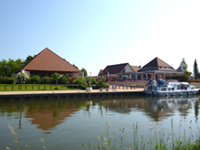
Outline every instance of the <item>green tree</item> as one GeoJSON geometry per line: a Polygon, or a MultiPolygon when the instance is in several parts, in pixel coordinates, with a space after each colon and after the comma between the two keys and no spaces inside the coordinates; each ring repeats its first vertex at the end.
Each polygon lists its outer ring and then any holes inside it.
{"type": "Polygon", "coordinates": [[[58,83],[61,84],[65,84],[69,83],[69,81],[68,77],[65,76],[65,75],[61,75],[63,76],[59,78],[58,83]]]}
{"type": "Polygon", "coordinates": [[[185,73],[189,75],[187,76],[191,76],[192,72],[190,72],[186,70],[185,73]]]}
{"type": "Polygon", "coordinates": [[[84,67],[83,69],[82,67],[81,72],[83,72],[85,77],[88,75],[87,72],[87,71],[84,67]]]}
{"type": "Polygon", "coordinates": [[[195,58],[194,65],[194,78],[197,79],[198,79],[199,72],[198,67],[198,65],[196,60],[195,58]]]}
{"type": "Polygon", "coordinates": [[[180,64],[183,68],[186,72],[188,65],[187,67],[187,63],[186,63],[184,58],[183,57],[181,64],[180,64]]]}
{"type": "Polygon", "coordinates": [[[35,57],[36,56],[32,56],[28,55],[24,63],[26,64],[27,63],[35,57]]]}
{"type": "Polygon", "coordinates": [[[89,77],[85,77],[86,83],[87,83],[87,87],[91,87],[91,78],[89,77]]]}
{"type": "Polygon", "coordinates": [[[56,90],[57,88],[58,80],[60,77],[61,76],[57,73],[55,73],[52,75],[52,79],[56,81],[56,90]]]}
{"type": "Polygon", "coordinates": [[[81,88],[84,89],[85,89],[87,84],[85,78],[84,77],[80,77],[74,81],[73,80],[73,84],[81,84],[81,88]]]}
{"type": "Polygon", "coordinates": [[[74,64],[72,65],[78,69],[78,67],[74,64]]]}

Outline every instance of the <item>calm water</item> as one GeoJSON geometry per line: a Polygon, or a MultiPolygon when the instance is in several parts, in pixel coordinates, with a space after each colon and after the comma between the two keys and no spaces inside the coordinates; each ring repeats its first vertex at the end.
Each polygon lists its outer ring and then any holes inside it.
{"type": "Polygon", "coordinates": [[[173,127],[175,134],[179,135],[184,133],[183,130],[188,135],[192,132],[197,131],[197,127],[199,126],[199,103],[200,105],[199,97],[174,98],[170,99],[145,97],[130,97],[106,98],[72,99],[68,100],[62,99],[40,100],[26,100],[20,101],[16,100],[8,101],[0,101],[0,150],[5,149],[8,145],[12,150],[17,149],[15,144],[13,141],[15,136],[12,135],[6,121],[12,125],[18,134],[18,138],[22,149],[27,149],[25,145],[29,146],[33,149],[43,149],[43,144],[40,140],[41,137],[46,141],[48,150],[60,149],[69,149],[73,150],[78,149],[82,149],[82,144],[88,145],[87,144],[90,140],[91,145],[95,145],[99,142],[97,138],[99,135],[103,135],[106,121],[111,122],[111,127],[110,131],[117,133],[119,133],[119,127],[125,127],[125,131],[123,135],[127,144],[133,144],[133,124],[138,123],[139,129],[138,136],[146,135],[151,127],[157,123],[160,128],[164,128],[167,135],[171,130],[171,119],[173,119],[173,127]]]}

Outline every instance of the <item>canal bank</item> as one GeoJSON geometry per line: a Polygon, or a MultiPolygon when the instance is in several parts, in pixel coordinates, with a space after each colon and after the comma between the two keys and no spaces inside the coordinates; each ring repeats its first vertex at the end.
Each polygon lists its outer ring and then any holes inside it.
{"type": "Polygon", "coordinates": [[[143,90],[144,89],[134,89],[124,90],[120,89],[114,90],[109,89],[108,92],[106,89],[102,89],[102,91],[98,90],[94,90],[90,92],[86,92],[85,90],[65,90],[43,91],[12,91],[0,92],[0,100],[13,99],[42,99],[61,98],[77,98],[94,97],[102,97],[121,96],[125,96],[140,95],[144,95],[143,90]]]}

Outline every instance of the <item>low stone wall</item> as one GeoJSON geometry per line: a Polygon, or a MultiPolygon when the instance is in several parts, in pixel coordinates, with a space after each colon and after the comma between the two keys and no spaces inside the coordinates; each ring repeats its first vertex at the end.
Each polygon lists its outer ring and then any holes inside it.
{"type": "Polygon", "coordinates": [[[190,85],[196,86],[195,87],[200,89],[200,82],[190,82],[190,85]]]}
{"type": "Polygon", "coordinates": [[[115,85],[115,89],[129,89],[144,88],[147,84],[147,82],[145,81],[139,81],[137,82],[134,81],[130,82],[108,82],[110,90],[111,88],[112,90],[115,85]]]}

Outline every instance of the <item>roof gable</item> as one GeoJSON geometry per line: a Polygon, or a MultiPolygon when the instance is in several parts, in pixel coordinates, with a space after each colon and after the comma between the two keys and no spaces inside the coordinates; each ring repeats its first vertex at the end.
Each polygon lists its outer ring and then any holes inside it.
{"type": "Polygon", "coordinates": [[[47,48],[46,48],[42,51],[36,56],[28,63],[23,67],[24,70],[33,71],[45,71],[62,72],[80,72],[80,70],[75,67],[68,62],[67,61],[56,54],[49,49],[47,48]]]}
{"type": "Polygon", "coordinates": [[[106,67],[103,71],[103,75],[106,75],[109,71],[109,74],[112,74],[121,73],[126,66],[127,64],[128,66],[128,63],[124,63],[122,64],[110,65],[106,67]]]}
{"type": "Polygon", "coordinates": [[[139,71],[144,71],[147,70],[145,71],[150,70],[174,70],[173,67],[168,64],[159,58],[157,57],[155,58],[140,69],[139,71]]]}
{"type": "Polygon", "coordinates": [[[142,68],[139,66],[131,66],[134,71],[136,72],[142,68]]]}
{"type": "Polygon", "coordinates": [[[180,72],[185,72],[185,69],[180,65],[178,69],[176,70],[180,72]]]}

